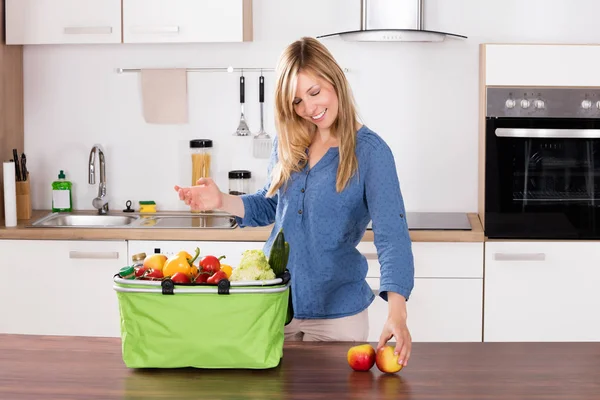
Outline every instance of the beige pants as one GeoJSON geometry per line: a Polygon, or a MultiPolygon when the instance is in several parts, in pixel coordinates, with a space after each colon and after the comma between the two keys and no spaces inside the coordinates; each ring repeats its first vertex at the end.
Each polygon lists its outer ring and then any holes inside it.
{"type": "Polygon", "coordinates": [[[366,342],[369,332],[368,309],[365,310],[355,315],[340,318],[330,319],[322,319],[300,320],[294,318],[285,328],[284,332],[285,336],[285,341],[339,341],[366,342]]]}

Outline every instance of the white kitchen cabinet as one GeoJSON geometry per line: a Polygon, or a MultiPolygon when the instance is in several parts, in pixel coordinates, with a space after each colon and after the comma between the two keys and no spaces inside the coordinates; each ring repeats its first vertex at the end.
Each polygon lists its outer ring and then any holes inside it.
{"type": "MultiPolygon", "coordinates": [[[[412,248],[415,266],[415,278],[483,278],[483,242],[412,242],[412,248]]],[[[376,247],[373,242],[362,241],[356,248],[366,257],[368,264],[368,270],[367,277],[376,278],[380,277],[380,266],[378,260],[376,247]]]]}
{"type": "MultiPolygon", "coordinates": [[[[415,267],[415,286],[407,303],[408,325],[414,342],[482,342],[483,274],[483,243],[479,242],[470,243],[456,242],[415,242],[412,244],[415,267]]],[[[377,342],[388,315],[388,304],[378,296],[369,308],[369,335],[368,340],[377,342]]],[[[369,267],[367,280],[373,290],[378,294],[380,274],[376,248],[373,242],[361,242],[358,248],[368,261],[369,267]]]]}
{"type": "Polygon", "coordinates": [[[23,334],[120,337],[120,317],[117,297],[113,287],[113,277],[123,266],[127,265],[127,241],[12,240],[0,240],[0,253],[3,259],[0,268],[2,278],[0,282],[0,296],[2,303],[0,310],[0,333],[23,334]]]}
{"type": "Polygon", "coordinates": [[[222,263],[236,267],[241,260],[244,251],[253,249],[262,250],[265,242],[211,241],[171,241],[161,240],[157,241],[139,240],[132,240],[128,242],[128,257],[129,261],[134,254],[144,253],[148,256],[154,253],[160,253],[169,257],[181,251],[186,251],[193,256],[196,247],[200,248],[200,254],[199,259],[207,255],[211,255],[219,257],[223,254],[226,258],[222,260],[222,263]]]}
{"type": "Polygon", "coordinates": [[[548,87],[573,86],[593,87],[600,85],[600,77],[593,68],[581,67],[585,65],[597,65],[600,61],[600,46],[581,44],[540,44],[532,43],[510,44],[499,43],[495,44],[482,44],[481,50],[485,59],[484,66],[485,86],[505,86],[548,87]],[[522,68],[525,64],[529,68],[522,68]]]}
{"type": "Polygon", "coordinates": [[[123,43],[174,43],[207,42],[240,42],[252,40],[252,0],[123,0],[123,43]]]}
{"type": "Polygon", "coordinates": [[[116,43],[121,43],[121,0],[6,0],[5,16],[6,22],[6,43],[10,45],[61,44],[116,43]]]}
{"type": "MultiPolygon", "coordinates": [[[[407,303],[408,326],[413,342],[482,342],[482,317],[483,283],[482,279],[438,279],[416,278],[413,292],[407,303]]],[[[388,315],[388,303],[378,296],[368,309],[369,317],[369,334],[368,341],[378,342],[385,322],[388,315]]],[[[379,287],[379,278],[366,278],[377,294],[379,287]]],[[[395,338],[391,338],[390,342],[396,342],[395,338]]]]}
{"type": "Polygon", "coordinates": [[[485,261],[486,270],[485,279],[484,333],[484,341],[490,342],[507,341],[529,342],[568,341],[600,341],[600,319],[597,314],[600,307],[600,242],[571,241],[567,242],[505,242],[486,242],[485,261]]]}

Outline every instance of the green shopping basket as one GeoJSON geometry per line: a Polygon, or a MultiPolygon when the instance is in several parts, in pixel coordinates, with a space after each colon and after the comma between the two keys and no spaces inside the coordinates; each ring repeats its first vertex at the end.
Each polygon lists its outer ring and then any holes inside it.
{"type": "Polygon", "coordinates": [[[114,278],[114,288],[119,301],[122,350],[124,364],[130,368],[177,368],[188,367],[214,369],[264,369],[276,367],[280,362],[283,355],[284,329],[287,319],[290,290],[290,276],[287,270],[280,278],[268,281],[234,282],[222,280],[218,286],[202,284],[175,284],[169,279],[157,281],[123,279],[117,274],[114,278]]]}

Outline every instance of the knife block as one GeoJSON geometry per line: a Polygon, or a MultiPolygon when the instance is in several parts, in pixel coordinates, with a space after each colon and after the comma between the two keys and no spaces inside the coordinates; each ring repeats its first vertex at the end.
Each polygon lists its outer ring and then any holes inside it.
{"type": "Polygon", "coordinates": [[[30,178],[28,173],[25,181],[16,181],[16,195],[17,215],[17,219],[30,219],[32,214],[31,195],[30,178]]]}

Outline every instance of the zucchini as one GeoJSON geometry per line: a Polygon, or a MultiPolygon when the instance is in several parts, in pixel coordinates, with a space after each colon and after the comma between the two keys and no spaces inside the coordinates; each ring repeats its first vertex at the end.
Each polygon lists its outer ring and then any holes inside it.
{"type": "Polygon", "coordinates": [[[289,244],[285,241],[284,232],[283,234],[283,227],[278,233],[274,241],[270,252],[268,261],[269,265],[274,272],[277,277],[281,276],[285,272],[287,264],[289,257],[289,244]]]}

